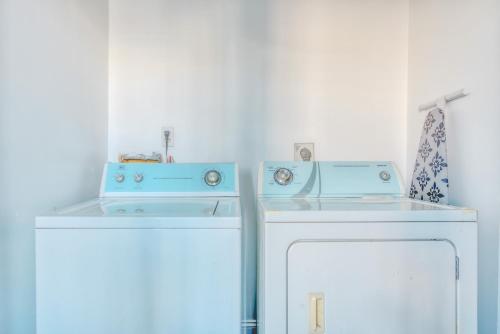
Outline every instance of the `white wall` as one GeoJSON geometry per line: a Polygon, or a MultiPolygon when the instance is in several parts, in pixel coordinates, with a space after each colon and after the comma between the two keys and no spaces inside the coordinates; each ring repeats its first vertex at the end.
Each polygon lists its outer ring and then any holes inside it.
{"type": "Polygon", "coordinates": [[[54,207],[70,204],[96,195],[102,166],[106,158],[107,114],[107,94],[108,8],[106,0],[0,0],[0,334],[19,334],[34,333],[34,240],[33,236],[34,216],[50,210],[54,207]]]}
{"type": "MultiPolygon", "coordinates": [[[[406,169],[405,148],[408,2],[404,0],[375,0],[369,1],[331,0],[218,0],[214,1],[152,0],[110,0],[110,31],[109,160],[116,160],[120,152],[141,152],[162,151],[160,130],[163,125],[175,127],[175,147],[171,150],[177,161],[236,161],[241,164],[243,200],[246,211],[247,235],[254,239],[255,230],[254,203],[257,163],[265,159],[293,159],[293,142],[316,142],[316,159],[328,160],[365,159],[395,160],[402,170],[406,169]]],[[[251,266],[255,266],[255,257],[252,250],[246,254],[251,266]]]]}
{"type": "MultiPolygon", "coordinates": [[[[409,45],[407,32],[409,0],[376,0],[372,1],[242,0],[191,1],[173,0],[110,0],[110,35],[109,138],[106,137],[107,42],[107,2],[98,0],[48,0],[40,3],[32,0],[0,0],[0,181],[0,333],[28,333],[34,331],[33,215],[95,195],[108,139],[110,160],[115,160],[118,152],[160,150],[160,126],[175,126],[175,147],[172,151],[178,161],[238,161],[242,166],[242,185],[249,235],[255,235],[253,199],[257,161],[267,159],[292,159],[292,142],[315,141],[318,159],[394,159],[403,170],[411,170],[424,114],[415,113],[418,104],[463,86],[473,92],[471,96],[454,104],[449,116],[449,144],[451,199],[454,204],[473,206],[480,209],[480,333],[494,333],[496,326],[497,222],[500,200],[499,185],[500,150],[497,132],[500,121],[500,8],[497,0],[411,0],[409,45]],[[407,64],[409,69],[408,98],[406,102],[407,64]]],[[[247,253],[252,265],[256,258],[247,253]]]]}
{"type": "Polygon", "coordinates": [[[397,0],[380,0],[371,2],[283,0],[236,1],[232,0],[205,1],[111,0],[110,5],[110,115],[109,158],[115,160],[120,152],[162,150],[160,131],[162,124],[175,126],[175,154],[180,161],[229,159],[237,159],[242,140],[263,145],[257,149],[260,158],[291,159],[294,141],[316,141],[319,158],[356,159],[393,159],[404,167],[405,132],[404,109],[406,105],[407,3],[397,0]]]}
{"type": "Polygon", "coordinates": [[[500,2],[496,0],[412,0],[410,6],[408,126],[408,174],[412,169],[424,115],[417,112],[417,106],[443,94],[462,88],[469,89],[471,96],[452,103],[448,118],[448,135],[450,199],[453,204],[470,206],[479,209],[479,333],[496,333],[498,226],[500,211],[500,142],[499,138],[500,114],[500,2]]]}

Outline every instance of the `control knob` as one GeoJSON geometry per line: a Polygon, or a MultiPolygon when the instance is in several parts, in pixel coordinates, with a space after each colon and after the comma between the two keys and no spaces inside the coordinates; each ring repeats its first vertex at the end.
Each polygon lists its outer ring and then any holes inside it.
{"type": "Polygon", "coordinates": [[[218,171],[214,170],[211,170],[207,172],[206,171],[204,179],[206,184],[210,186],[216,186],[219,184],[220,184],[222,178],[220,173],[218,171]]]}
{"type": "Polygon", "coordinates": [[[119,174],[115,175],[115,181],[119,183],[121,183],[125,180],[125,176],[122,174],[119,174]]]}
{"type": "Polygon", "coordinates": [[[387,171],[382,171],[379,173],[379,177],[384,181],[389,181],[391,178],[391,174],[387,171]]]}
{"type": "Polygon", "coordinates": [[[292,182],[293,178],[293,174],[292,171],[286,168],[278,168],[274,174],[274,178],[275,182],[281,185],[285,186],[292,182]]]}
{"type": "Polygon", "coordinates": [[[134,179],[136,183],[138,183],[142,182],[144,178],[143,174],[137,173],[136,175],[135,173],[134,179]]]}

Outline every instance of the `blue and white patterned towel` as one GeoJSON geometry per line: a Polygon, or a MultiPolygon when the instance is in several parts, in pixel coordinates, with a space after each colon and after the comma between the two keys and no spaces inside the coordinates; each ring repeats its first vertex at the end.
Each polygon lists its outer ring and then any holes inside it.
{"type": "Polygon", "coordinates": [[[448,168],[445,121],[445,114],[440,108],[435,108],[428,113],[423,128],[414,169],[409,195],[410,198],[445,204],[448,203],[448,168]]]}

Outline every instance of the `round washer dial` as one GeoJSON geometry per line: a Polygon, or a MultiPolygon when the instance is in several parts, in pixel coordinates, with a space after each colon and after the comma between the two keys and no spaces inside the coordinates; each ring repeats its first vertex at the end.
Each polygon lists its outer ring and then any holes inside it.
{"type": "Polygon", "coordinates": [[[280,185],[281,185],[285,186],[291,183],[293,179],[293,172],[287,168],[279,168],[275,171],[274,176],[274,181],[280,185]]]}
{"type": "Polygon", "coordinates": [[[222,179],[221,175],[218,171],[214,170],[209,170],[211,171],[206,172],[204,178],[206,184],[210,186],[216,186],[220,183],[222,179]]]}
{"type": "Polygon", "coordinates": [[[115,181],[119,183],[120,183],[124,182],[125,178],[126,177],[122,174],[118,174],[116,175],[115,176],[115,181]]]}
{"type": "Polygon", "coordinates": [[[144,178],[143,174],[138,173],[134,175],[134,179],[136,183],[138,183],[142,182],[144,178]]]}

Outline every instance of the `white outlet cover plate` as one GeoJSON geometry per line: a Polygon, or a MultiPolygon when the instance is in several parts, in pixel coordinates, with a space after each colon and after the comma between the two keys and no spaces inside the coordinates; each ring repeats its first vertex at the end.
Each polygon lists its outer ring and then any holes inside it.
{"type": "Polygon", "coordinates": [[[301,161],[305,160],[301,157],[301,151],[304,149],[308,150],[311,154],[310,160],[313,161],[315,160],[314,143],[295,143],[294,146],[294,160],[297,161],[301,161]]]}
{"type": "Polygon", "coordinates": [[[163,147],[167,146],[165,144],[164,132],[166,131],[170,131],[169,140],[169,148],[172,147],[174,147],[174,127],[163,126],[161,130],[161,142],[163,147]]]}

